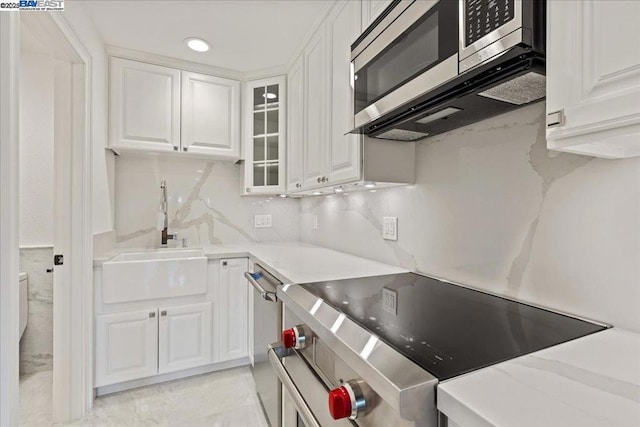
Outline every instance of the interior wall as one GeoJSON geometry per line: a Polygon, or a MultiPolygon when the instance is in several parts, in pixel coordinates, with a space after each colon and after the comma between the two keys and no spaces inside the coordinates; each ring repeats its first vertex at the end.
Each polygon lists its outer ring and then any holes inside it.
{"type": "Polygon", "coordinates": [[[160,182],[166,178],[169,215],[169,233],[177,232],[180,238],[185,238],[188,246],[205,246],[213,244],[243,244],[266,241],[299,241],[299,205],[297,200],[274,197],[241,197],[242,179],[242,166],[227,162],[213,161],[169,155],[165,156],[124,154],[116,158],[116,197],[115,201],[117,241],[119,247],[160,247],[160,231],[156,231],[156,220],[160,204],[160,182]],[[255,214],[271,214],[273,226],[269,228],[253,228],[255,214]]]}
{"type": "Polygon", "coordinates": [[[54,123],[53,119],[54,85],[54,59],[49,55],[33,52],[21,51],[20,76],[20,159],[19,163],[20,179],[19,189],[20,237],[19,243],[21,247],[53,246],[53,193],[54,189],[53,176],[54,123]]]}
{"type": "Polygon", "coordinates": [[[107,57],[103,41],[89,15],[85,13],[84,8],[81,1],[74,1],[65,3],[64,16],[79,38],[91,57],[91,96],[92,100],[91,111],[92,167],[92,211],[93,229],[95,234],[107,232],[114,229],[114,154],[105,148],[107,144],[107,57]]]}
{"type": "Polygon", "coordinates": [[[640,158],[611,160],[547,151],[545,136],[545,105],[539,103],[531,106],[423,141],[417,145],[417,176],[415,185],[391,189],[303,199],[301,203],[301,236],[302,240],[454,281],[640,332],[640,158]],[[398,242],[383,240],[381,234],[383,216],[398,216],[398,242]],[[314,215],[318,217],[318,230],[312,228],[314,215]]]}

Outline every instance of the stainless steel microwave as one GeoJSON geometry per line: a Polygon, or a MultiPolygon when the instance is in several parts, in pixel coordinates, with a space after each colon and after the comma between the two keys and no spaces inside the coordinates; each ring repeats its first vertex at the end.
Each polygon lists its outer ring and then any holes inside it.
{"type": "Polygon", "coordinates": [[[544,59],[545,49],[545,2],[540,0],[395,0],[351,46],[352,98],[354,132],[384,139],[415,140],[440,133],[543,99],[545,95],[544,59]]]}

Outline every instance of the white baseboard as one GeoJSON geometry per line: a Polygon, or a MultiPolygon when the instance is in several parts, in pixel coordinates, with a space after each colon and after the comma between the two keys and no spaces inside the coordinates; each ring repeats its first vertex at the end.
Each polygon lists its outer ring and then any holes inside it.
{"type": "Polygon", "coordinates": [[[199,375],[232,368],[249,365],[250,363],[248,356],[243,358],[211,364],[189,369],[180,371],[157,375],[150,377],[99,387],[95,388],[95,393],[96,397],[119,392],[135,388],[156,384],[163,382],[199,375]]]}

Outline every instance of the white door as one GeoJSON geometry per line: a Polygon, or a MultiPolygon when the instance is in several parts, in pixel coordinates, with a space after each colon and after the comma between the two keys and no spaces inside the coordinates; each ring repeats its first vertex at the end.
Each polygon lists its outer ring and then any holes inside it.
{"type": "Polygon", "coordinates": [[[548,1],[546,76],[547,74],[547,140],[549,149],[608,158],[618,158],[640,156],[640,49],[638,45],[640,38],[640,1],[603,0],[591,1],[555,1],[548,1]]]}
{"type": "Polygon", "coordinates": [[[243,275],[248,269],[248,260],[244,258],[220,260],[220,274],[218,298],[219,308],[219,331],[218,336],[220,340],[219,344],[220,361],[236,359],[248,356],[248,285],[243,275]]]}
{"type": "Polygon", "coordinates": [[[111,58],[110,76],[109,141],[110,148],[124,148],[159,151],[177,151],[180,145],[180,70],[118,58],[111,58]]]}
{"type": "Polygon", "coordinates": [[[150,376],[157,374],[158,370],[158,328],[157,309],[139,311],[96,316],[96,323],[95,386],[98,387],[150,376]]]}
{"type": "Polygon", "coordinates": [[[305,49],[304,55],[305,81],[305,118],[304,123],[305,131],[303,155],[304,187],[308,188],[320,186],[326,177],[327,154],[326,133],[326,103],[327,89],[326,82],[327,72],[325,27],[323,25],[312,38],[305,49]]]}
{"type": "Polygon", "coordinates": [[[359,179],[361,171],[361,143],[362,137],[358,135],[348,134],[350,130],[349,118],[353,111],[351,95],[352,91],[350,74],[350,45],[359,35],[361,10],[358,2],[338,2],[327,19],[328,48],[328,56],[331,60],[330,81],[330,96],[328,104],[329,158],[329,184],[336,184],[359,179]]]}
{"type": "Polygon", "coordinates": [[[196,304],[159,308],[158,361],[158,372],[163,373],[181,370],[208,364],[212,362],[212,302],[196,304]]]}
{"type": "Polygon", "coordinates": [[[383,12],[386,7],[392,3],[392,0],[362,0],[362,32],[383,12]]]}
{"type": "Polygon", "coordinates": [[[186,152],[210,155],[212,157],[223,159],[236,160],[240,157],[240,85],[238,81],[183,71],[182,76],[182,151],[186,152]]]}
{"type": "Polygon", "coordinates": [[[287,158],[287,188],[288,192],[293,192],[298,191],[302,188],[303,182],[303,155],[304,133],[304,115],[304,57],[301,55],[294,64],[287,77],[288,85],[288,127],[287,158]]]}

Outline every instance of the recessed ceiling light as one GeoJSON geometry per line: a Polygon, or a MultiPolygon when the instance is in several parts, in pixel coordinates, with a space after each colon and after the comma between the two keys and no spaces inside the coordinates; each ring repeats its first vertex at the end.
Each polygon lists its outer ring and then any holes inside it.
{"type": "Polygon", "coordinates": [[[200,38],[190,37],[191,38],[186,38],[184,41],[187,46],[191,49],[197,52],[205,52],[209,50],[210,46],[208,42],[200,38]]]}
{"type": "Polygon", "coordinates": [[[344,190],[342,188],[338,187],[339,188],[335,188],[334,191],[336,193],[342,193],[344,190]]]}
{"type": "Polygon", "coordinates": [[[375,188],[376,186],[376,184],[374,183],[367,183],[366,185],[365,183],[365,188],[375,188]]]}
{"type": "Polygon", "coordinates": [[[319,192],[314,192],[313,195],[320,195],[323,193],[319,192]]]}
{"type": "Polygon", "coordinates": [[[263,98],[264,97],[268,99],[276,99],[277,97],[277,95],[273,93],[265,93],[267,94],[263,94],[263,98]]]}
{"type": "Polygon", "coordinates": [[[287,198],[287,195],[285,194],[280,194],[279,197],[282,198],[287,198]]]}

